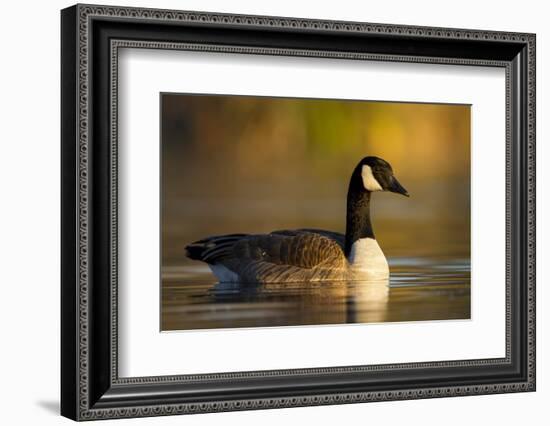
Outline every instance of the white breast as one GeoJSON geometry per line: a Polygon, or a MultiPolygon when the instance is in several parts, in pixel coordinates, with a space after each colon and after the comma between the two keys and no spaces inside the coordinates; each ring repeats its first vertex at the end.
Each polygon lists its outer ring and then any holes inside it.
{"type": "Polygon", "coordinates": [[[352,271],[360,280],[363,276],[365,279],[381,279],[388,278],[389,274],[389,267],[386,259],[380,247],[375,239],[369,238],[363,238],[356,241],[352,246],[348,260],[352,271]]]}

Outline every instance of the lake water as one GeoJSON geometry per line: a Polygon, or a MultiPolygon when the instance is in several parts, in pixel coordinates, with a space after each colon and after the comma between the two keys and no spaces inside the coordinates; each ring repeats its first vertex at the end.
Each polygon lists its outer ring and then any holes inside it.
{"type": "Polygon", "coordinates": [[[391,275],[389,281],[370,281],[275,284],[255,285],[221,284],[217,282],[207,266],[199,263],[164,267],[162,293],[162,331],[179,330],[334,324],[462,319],[470,319],[470,259],[456,256],[426,257],[389,257],[391,275]]]}

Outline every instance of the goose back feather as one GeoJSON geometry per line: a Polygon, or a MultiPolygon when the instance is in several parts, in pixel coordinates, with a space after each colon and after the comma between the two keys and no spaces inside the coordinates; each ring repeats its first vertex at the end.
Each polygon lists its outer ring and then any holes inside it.
{"type": "Polygon", "coordinates": [[[268,234],[235,234],[210,237],[193,243],[186,247],[188,257],[208,263],[220,276],[220,265],[232,273],[224,275],[230,280],[237,279],[241,282],[249,283],[256,282],[297,282],[331,280],[343,280],[342,273],[347,267],[343,249],[344,243],[344,236],[334,232],[308,229],[274,231],[268,234]]]}

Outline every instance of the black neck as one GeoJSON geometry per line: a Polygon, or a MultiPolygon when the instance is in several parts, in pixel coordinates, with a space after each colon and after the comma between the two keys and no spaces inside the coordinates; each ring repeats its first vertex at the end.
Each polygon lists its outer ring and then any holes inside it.
{"type": "Polygon", "coordinates": [[[361,178],[358,179],[353,175],[348,190],[346,224],[345,247],[345,256],[349,257],[353,243],[362,238],[375,238],[372,227],[370,217],[370,202],[371,192],[365,190],[361,178]]]}

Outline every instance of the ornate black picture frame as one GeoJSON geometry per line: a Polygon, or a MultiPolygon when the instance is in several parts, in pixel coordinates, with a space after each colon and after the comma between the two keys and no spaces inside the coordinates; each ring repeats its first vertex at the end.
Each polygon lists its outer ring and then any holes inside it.
{"type": "Polygon", "coordinates": [[[62,340],[61,413],[74,420],[148,416],[253,409],[529,391],[535,391],[535,34],[281,18],[85,5],[77,5],[61,11],[62,47],[62,277],[61,300],[62,340]],[[120,47],[191,50],[350,59],[500,67],[506,70],[506,186],[506,354],[504,358],[363,366],[329,366],[325,368],[172,376],[123,378],[118,377],[117,276],[117,55],[120,47]]]}

